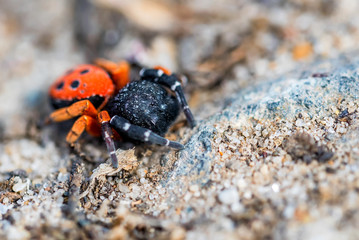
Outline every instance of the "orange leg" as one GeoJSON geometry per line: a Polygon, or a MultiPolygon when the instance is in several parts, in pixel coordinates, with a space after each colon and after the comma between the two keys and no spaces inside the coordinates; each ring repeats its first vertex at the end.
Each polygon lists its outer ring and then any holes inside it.
{"type": "Polygon", "coordinates": [[[66,141],[71,144],[75,142],[85,130],[91,135],[97,137],[101,135],[101,128],[97,120],[91,116],[83,115],[75,121],[75,122],[68,134],[66,138],[66,141]]]}
{"type": "Polygon", "coordinates": [[[61,108],[51,113],[50,118],[53,121],[58,122],[63,121],[82,115],[87,115],[92,117],[95,118],[97,117],[97,110],[89,100],[84,100],[73,103],[70,107],[61,108]]]}
{"type": "Polygon", "coordinates": [[[111,61],[104,59],[97,59],[96,61],[95,59],[95,64],[103,68],[108,71],[111,75],[114,82],[116,86],[117,91],[121,89],[130,82],[130,65],[126,61],[122,61],[118,63],[115,63],[111,61]]]}
{"type": "Polygon", "coordinates": [[[98,115],[97,118],[98,116],[98,120],[101,124],[105,122],[109,122],[111,119],[107,111],[103,110],[105,111],[101,111],[98,115]]]}
{"type": "Polygon", "coordinates": [[[171,71],[168,69],[164,67],[158,65],[152,68],[155,68],[153,69],[161,70],[167,75],[171,75],[171,71]]]}

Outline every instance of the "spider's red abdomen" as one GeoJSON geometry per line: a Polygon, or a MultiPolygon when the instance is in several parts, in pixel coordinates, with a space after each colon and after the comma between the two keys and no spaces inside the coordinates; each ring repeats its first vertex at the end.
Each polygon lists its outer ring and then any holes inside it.
{"type": "Polygon", "coordinates": [[[84,64],[76,67],[76,68],[69,71],[63,76],[57,79],[51,86],[49,92],[50,97],[55,108],[61,107],[68,106],[77,101],[85,99],[93,99],[100,102],[104,99],[113,95],[115,90],[115,86],[108,73],[103,69],[99,67],[92,65],[88,64],[84,64]]]}

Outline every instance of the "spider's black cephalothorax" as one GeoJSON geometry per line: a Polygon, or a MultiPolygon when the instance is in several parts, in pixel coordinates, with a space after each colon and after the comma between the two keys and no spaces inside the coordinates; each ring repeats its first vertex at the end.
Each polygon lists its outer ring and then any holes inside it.
{"type": "MultiPolygon", "coordinates": [[[[135,143],[140,142],[145,142],[167,146],[181,150],[184,146],[177,142],[171,141],[162,137],[167,131],[170,126],[175,120],[179,114],[180,107],[182,108],[191,127],[195,125],[193,116],[188,106],[182,90],[181,85],[176,75],[167,75],[162,70],[156,69],[145,69],[140,72],[141,79],[130,83],[119,91],[117,95],[108,102],[106,109],[111,117],[110,124],[126,141],[135,143]],[[175,96],[171,95],[165,88],[173,92],[175,96]]],[[[109,133],[104,136],[105,142],[110,142],[109,133]]],[[[113,149],[112,145],[107,148],[113,149]]]]}

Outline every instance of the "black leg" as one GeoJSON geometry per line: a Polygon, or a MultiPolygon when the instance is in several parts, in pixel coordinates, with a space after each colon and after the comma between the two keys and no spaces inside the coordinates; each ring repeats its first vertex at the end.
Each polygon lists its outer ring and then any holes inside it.
{"type": "Polygon", "coordinates": [[[168,146],[177,149],[183,149],[184,147],[183,145],[177,142],[171,141],[156,134],[150,130],[147,129],[136,125],[131,124],[130,122],[123,118],[116,115],[116,116],[112,117],[111,121],[110,122],[111,125],[118,133],[122,133],[127,135],[131,139],[149,143],[156,144],[163,146],[168,146]]]}
{"type": "Polygon", "coordinates": [[[168,75],[163,72],[162,70],[158,69],[141,69],[140,74],[141,78],[155,82],[169,88],[170,89],[175,93],[178,101],[180,103],[187,120],[191,127],[192,128],[196,125],[195,120],[190,110],[184,95],[180,82],[175,74],[168,75]]]}
{"type": "Polygon", "coordinates": [[[116,154],[116,149],[113,138],[113,133],[111,129],[110,123],[107,121],[101,124],[102,135],[104,140],[112,162],[113,167],[118,168],[118,160],[116,154]]]}

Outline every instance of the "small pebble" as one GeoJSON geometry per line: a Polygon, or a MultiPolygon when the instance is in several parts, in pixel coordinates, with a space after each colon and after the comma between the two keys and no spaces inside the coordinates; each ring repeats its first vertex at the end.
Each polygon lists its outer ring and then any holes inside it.
{"type": "Polygon", "coordinates": [[[223,203],[228,205],[239,202],[239,194],[236,188],[229,188],[231,189],[226,189],[219,193],[218,197],[219,201],[223,203]]]}

